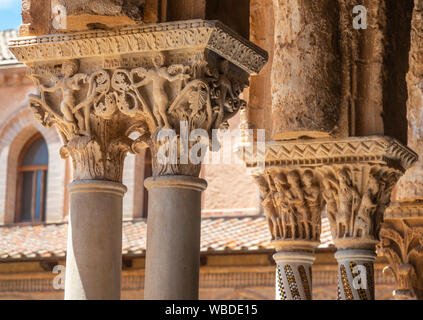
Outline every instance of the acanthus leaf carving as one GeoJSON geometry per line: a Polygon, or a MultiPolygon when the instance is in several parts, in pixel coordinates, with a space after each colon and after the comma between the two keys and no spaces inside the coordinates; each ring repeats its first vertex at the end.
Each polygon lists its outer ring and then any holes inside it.
{"type": "MultiPolygon", "coordinates": [[[[178,140],[181,134],[181,122],[187,122],[187,132],[197,129],[202,129],[212,136],[212,129],[227,127],[227,120],[234,115],[245,102],[238,97],[248,82],[248,74],[242,71],[230,72],[230,64],[218,59],[205,60],[203,55],[197,55],[195,60],[191,65],[177,64],[166,65],[166,56],[160,52],[151,58],[151,64],[130,69],[123,68],[111,69],[97,69],[90,73],[79,73],[79,61],[73,60],[63,62],[60,69],[44,67],[33,68],[30,74],[40,91],[39,95],[30,97],[31,105],[36,117],[41,124],[47,126],[55,125],[62,135],[65,145],[72,149],[70,142],[76,139],[81,143],[81,137],[89,137],[88,141],[95,140],[100,144],[101,159],[113,158],[108,147],[112,140],[118,141],[128,140],[129,135],[135,131],[140,137],[125,143],[129,146],[121,149],[125,152],[135,152],[147,146],[151,148],[154,154],[167,142],[157,141],[158,133],[162,130],[173,129],[178,140]]],[[[183,174],[197,176],[199,172],[199,164],[180,164],[178,155],[177,163],[163,164],[153,159],[153,175],[183,174]]],[[[106,162],[103,169],[105,179],[120,179],[122,168],[118,169],[119,173],[113,172],[110,164],[106,162]]],[[[74,161],[76,177],[84,176],[77,167],[79,162],[83,167],[85,157],[78,157],[78,162],[74,161]]],[[[100,177],[92,167],[93,177],[100,177]]],[[[77,149],[72,152],[63,152],[74,156],[77,149]]],[[[196,143],[190,141],[187,149],[196,143]]]]}
{"type": "Polygon", "coordinates": [[[422,299],[423,279],[422,275],[423,269],[421,262],[423,259],[423,226],[409,223],[406,219],[402,219],[396,220],[388,219],[385,223],[380,233],[381,241],[378,245],[378,252],[382,254],[389,261],[389,266],[384,269],[384,273],[391,273],[394,277],[397,284],[397,289],[393,292],[396,299],[422,299]]]}

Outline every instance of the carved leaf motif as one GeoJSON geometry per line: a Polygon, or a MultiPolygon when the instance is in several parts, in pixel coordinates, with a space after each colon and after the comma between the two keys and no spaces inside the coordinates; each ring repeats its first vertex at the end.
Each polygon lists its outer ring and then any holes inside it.
{"type": "Polygon", "coordinates": [[[404,242],[402,235],[398,232],[397,231],[390,228],[383,228],[380,232],[380,236],[386,238],[387,238],[393,241],[401,248],[403,247],[403,240],[404,242]]]}
{"type": "Polygon", "coordinates": [[[112,88],[116,90],[116,97],[117,105],[120,111],[124,114],[128,116],[133,117],[144,113],[140,107],[139,101],[143,101],[138,99],[137,94],[132,91],[134,89],[131,75],[127,70],[119,69],[114,72],[112,79],[112,88]]]}
{"type": "Polygon", "coordinates": [[[186,120],[190,123],[190,127],[195,126],[193,129],[198,128],[204,129],[208,131],[211,127],[212,117],[212,113],[210,99],[210,91],[208,85],[201,80],[194,80],[187,84],[187,85],[176,98],[168,109],[168,114],[176,114],[176,118],[181,119],[181,118],[186,120]]]}

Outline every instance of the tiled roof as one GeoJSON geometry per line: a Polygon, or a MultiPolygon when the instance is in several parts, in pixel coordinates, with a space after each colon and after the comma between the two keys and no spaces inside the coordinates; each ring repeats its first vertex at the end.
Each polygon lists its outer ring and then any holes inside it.
{"type": "MultiPolygon", "coordinates": [[[[243,251],[272,250],[270,242],[270,236],[265,216],[256,216],[254,217],[203,218],[202,223],[201,252],[206,253],[226,253],[243,251]]],[[[6,226],[0,227],[0,260],[19,259],[64,258],[66,250],[67,223],[56,224],[33,226],[6,226]]],[[[146,245],[147,223],[143,220],[123,222],[123,255],[140,255],[145,253],[146,245]]],[[[325,217],[322,222],[322,243],[321,248],[326,248],[332,244],[328,222],[325,217]]]]}
{"type": "Polygon", "coordinates": [[[12,54],[9,50],[7,45],[10,39],[18,37],[18,31],[16,30],[8,30],[4,31],[0,31],[0,65],[9,64],[14,64],[18,63],[14,56],[12,54]]]}

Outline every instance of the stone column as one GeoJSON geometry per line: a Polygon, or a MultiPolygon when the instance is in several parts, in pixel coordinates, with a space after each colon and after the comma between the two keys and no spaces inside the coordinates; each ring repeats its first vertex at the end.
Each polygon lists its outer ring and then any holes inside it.
{"type": "Polygon", "coordinates": [[[338,300],[374,300],[375,293],[374,278],[374,262],[376,258],[376,254],[374,250],[350,249],[346,249],[344,250],[338,250],[335,255],[338,262],[338,300]]]}
{"type": "Polygon", "coordinates": [[[122,202],[126,187],[119,183],[96,180],[77,180],[69,185],[70,199],[70,212],[66,266],[65,299],[70,300],[100,299],[111,300],[120,300],[121,285],[122,223],[122,202]]]}
{"type": "Polygon", "coordinates": [[[423,29],[423,0],[415,0],[411,25],[411,36],[409,58],[409,70],[407,76],[408,99],[407,104],[408,132],[408,146],[416,151],[420,159],[407,171],[394,188],[391,206],[386,210],[384,224],[381,234],[380,252],[386,257],[390,265],[385,271],[394,276],[398,288],[393,292],[394,298],[399,300],[406,299],[423,299],[423,261],[421,251],[423,240],[423,165],[422,159],[423,153],[423,136],[422,125],[423,91],[421,85],[423,77],[421,56],[423,55],[422,45],[423,29]]]}
{"type": "Polygon", "coordinates": [[[266,155],[264,172],[256,167],[258,159],[247,158],[247,166],[251,169],[257,185],[261,191],[263,199],[262,205],[266,213],[273,244],[277,252],[273,257],[276,263],[276,300],[312,300],[312,279],[311,268],[315,258],[315,251],[319,243],[321,226],[322,196],[320,184],[320,175],[315,174],[310,167],[301,165],[301,161],[293,162],[287,158],[274,148],[285,148],[283,143],[279,144],[271,143],[266,148],[266,155]],[[272,156],[277,156],[277,162],[272,156]],[[292,165],[286,165],[289,161],[292,165]]]}
{"type": "Polygon", "coordinates": [[[151,299],[164,300],[193,300],[198,299],[201,219],[201,194],[206,188],[207,184],[205,180],[189,176],[161,176],[149,178],[145,183],[149,193],[149,207],[147,245],[147,256],[146,277],[144,298],[147,300],[151,299]]]}
{"type": "Polygon", "coordinates": [[[341,77],[342,73],[341,56],[334,36],[338,31],[339,16],[337,11],[337,7],[332,0],[310,1],[286,0],[273,0],[274,24],[274,51],[272,71],[272,140],[294,139],[306,136],[315,138],[344,135],[348,135],[348,121],[341,113],[341,77]]]}
{"type": "Polygon", "coordinates": [[[315,245],[304,243],[304,245],[301,249],[301,244],[297,243],[290,247],[289,242],[281,241],[279,245],[275,242],[275,246],[277,253],[273,255],[273,257],[276,263],[276,300],[312,300],[312,265],[315,259],[315,245]]]}
{"type": "Polygon", "coordinates": [[[28,73],[40,91],[39,95],[30,98],[35,117],[44,126],[56,125],[63,138],[62,158],[72,157],[75,183],[71,186],[71,214],[66,297],[70,299],[84,298],[89,299],[118,298],[120,289],[117,275],[120,264],[119,250],[121,243],[122,198],[125,188],[121,185],[123,164],[127,152],[136,153],[147,147],[151,148],[153,157],[153,178],[147,183],[152,193],[150,204],[152,227],[149,231],[149,256],[152,261],[147,263],[147,286],[159,278],[167,279],[167,270],[153,263],[167,261],[173,268],[171,275],[183,280],[187,270],[193,271],[189,284],[177,291],[170,281],[160,287],[160,292],[150,289],[148,298],[168,297],[173,299],[196,298],[195,291],[198,286],[198,267],[195,262],[199,256],[199,244],[200,194],[207,184],[198,178],[204,149],[208,144],[213,129],[227,128],[229,119],[246,104],[239,97],[246,86],[250,75],[258,73],[267,61],[267,53],[244,40],[220,23],[200,20],[141,26],[110,31],[99,30],[95,31],[69,32],[64,36],[53,35],[22,38],[11,42],[10,49],[18,60],[28,65],[28,73]],[[101,264],[105,274],[93,276],[92,266],[101,264]],[[190,257],[171,259],[176,252],[185,252],[190,257]],[[167,202],[162,201],[164,192],[169,196],[167,202]],[[173,233],[167,231],[171,220],[173,233]],[[158,276],[154,268],[162,271],[158,276]],[[166,233],[170,238],[161,239],[166,233]],[[128,138],[135,133],[136,139],[128,138]],[[162,255],[169,251],[167,258],[162,255]]]}
{"type": "Polygon", "coordinates": [[[405,170],[411,166],[416,159],[416,154],[403,146],[396,140],[386,137],[366,137],[362,138],[349,138],[344,140],[349,143],[345,146],[343,141],[334,142],[336,147],[349,149],[341,158],[349,161],[343,163],[331,165],[325,165],[320,169],[322,173],[327,214],[330,222],[333,239],[338,250],[335,256],[338,262],[338,298],[342,300],[374,300],[374,276],[373,263],[376,257],[376,245],[379,241],[379,234],[382,224],[384,211],[389,204],[392,189],[405,170]],[[355,155],[347,156],[354,149],[355,155]]]}
{"type": "Polygon", "coordinates": [[[392,188],[404,172],[416,159],[416,155],[393,138],[382,137],[364,137],[358,138],[299,140],[271,142],[266,145],[265,159],[259,159],[258,155],[245,149],[247,167],[251,170],[263,195],[263,204],[277,253],[274,257],[277,262],[278,274],[277,278],[278,298],[293,299],[303,299],[312,296],[311,281],[306,285],[300,269],[304,269],[306,274],[311,274],[309,270],[314,258],[314,251],[319,243],[321,214],[324,210],[329,220],[333,237],[338,250],[336,257],[339,263],[340,299],[374,299],[374,287],[373,262],[384,210],[389,203],[392,188]],[[364,291],[354,290],[354,279],[357,275],[366,280],[367,286],[364,291]],[[264,171],[257,165],[263,160],[265,164],[264,171]],[[307,286],[311,294],[307,296],[307,286]]]}

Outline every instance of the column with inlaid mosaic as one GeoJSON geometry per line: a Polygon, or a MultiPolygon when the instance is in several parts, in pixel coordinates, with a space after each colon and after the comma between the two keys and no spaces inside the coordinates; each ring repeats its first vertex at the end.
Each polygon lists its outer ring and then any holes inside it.
{"type": "Polygon", "coordinates": [[[374,300],[375,289],[374,280],[374,262],[376,258],[375,252],[368,250],[351,249],[349,250],[338,250],[335,256],[338,262],[338,300],[374,300]]]}
{"type": "Polygon", "coordinates": [[[310,270],[314,259],[314,253],[319,244],[321,221],[321,216],[325,215],[329,221],[333,238],[338,250],[336,257],[339,263],[340,299],[374,299],[374,280],[373,263],[384,211],[389,202],[392,188],[404,172],[416,159],[416,154],[392,138],[378,136],[370,137],[298,140],[270,142],[266,145],[264,159],[259,155],[257,143],[242,148],[249,169],[262,193],[262,205],[265,210],[271,235],[277,252],[275,256],[277,263],[277,299],[302,299],[312,297],[311,279],[303,274],[311,274],[310,270]],[[368,289],[354,288],[354,280],[364,279],[368,289]],[[304,279],[309,281],[309,285],[305,285],[304,279]],[[309,287],[311,294],[307,295],[309,287]]]}
{"type": "Polygon", "coordinates": [[[276,263],[276,300],[312,300],[312,277],[311,268],[315,258],[315,255],[311,252],[299,252],[301,251],[293,252],[285,252],[281,251],[273,255],[273,257],[276,263]]]}
{"type": "Polygon", "coordinates": [[[398,180],[403,174],[416,160],[416,154],[393,139],[386,137],[365,137],[363,138],[349,138],[349,144],[337,143],[337,148],[344,146],[350,152],[356,148],[356,155],[345,154],[339,158],[338,163],[320,167],[324,189],[324,198],[326,205],[326,211],[331,227],[331,231],[337,251],[335,257],[338,262],[338,299],[345,300],[374,300],[374,262],[376,258],[376,250],[385,210],[389,204],[392,190],[398,180]]]}

